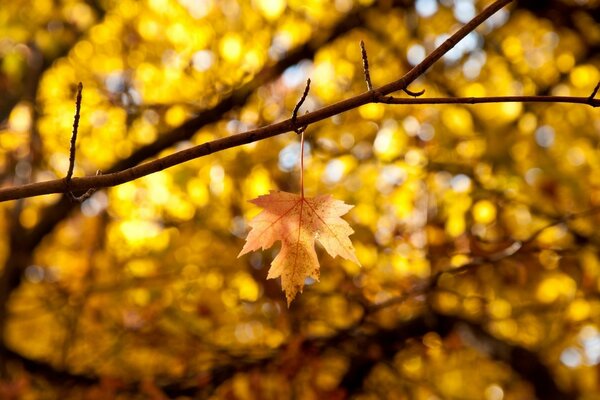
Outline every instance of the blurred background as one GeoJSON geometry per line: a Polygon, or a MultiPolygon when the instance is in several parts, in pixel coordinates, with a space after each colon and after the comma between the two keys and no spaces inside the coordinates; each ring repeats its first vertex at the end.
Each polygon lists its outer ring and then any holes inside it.
{"type": "MultiPolygon", "coordinates": [[[[351,237],[362,266],[328,256],[320,247],[321,282],[310,281],[288,310],[279,280],[265,280],[277,248],[238,258],[251,218],[260,211],[247,201],[274,189],[299,192],[299,137],[292,133],[217,153],[98,193],[80,205],[58,194],[0,203],[0,399],[130,399],[203,398],[226,399],[596,399],[600,394],[600,237],[595,229],[600,222],[600,113],[586,105],[502,103],[471,106],[449,105],[393,106],[370,104],[309,126],[305,147],[305,191],[308,196],[328,193],[355,206],[345,218],[356,232],[351,237]]],[[[84,84],[75,176],[120,170],[182,149],[289,118],[308,77],[313,82],[301,114],[366,91],[359,42],[365,40],[374,87],[398,79],[491,1],[459,0],[300,0],[86,0],[11,0],[0,6],[0,184],[4,187],[64,177],[67,171],[77,82],[84,84]]],[[[425,97],[448,96],[548,95],[589,96],[600,79],[600,3],[596,0],[519,1],[488,19],[410,87],[414,91],[425,89],[425,97]]]]}

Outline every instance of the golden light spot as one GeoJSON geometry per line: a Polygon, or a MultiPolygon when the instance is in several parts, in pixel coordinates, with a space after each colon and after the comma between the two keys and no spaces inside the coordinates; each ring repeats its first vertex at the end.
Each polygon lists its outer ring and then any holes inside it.
{"type": "Polygon", "coordinates": [[[382,118],[384,114],[385,110],[384,105],[380,104],[373,103],[369,103],[359,107],[359,112],[362,118],[369,119],[378,120],[382,118]]]}
{"type": "Polygon", "coordinates": [[[473,83],[466,85],[466,86],[464,90],[464,96],[471,97],[482,97],[486,95],[486,91],[485,86],[480,83],[473,83]]]}
{"type": "Polygon", "coordinates": [[[142,17],[139,21],[137,25],[137,29],[140,34],[143,38],[147,40],[151,40],[157,37],[160,33],[161,28],[158,22],[148,17],[142,17]]]}
{"type": "Polygon", "coordinates": [[[538,236],[537,241],[543,245],[547,246],[555,244],[561,240],[565,238],[566,234],[565,228],[561,226],[554,226],[546,229],[538,236]]]}
{"type": "Polygon", "coordinates": [[[235,62],[239,60],[241,56],[243,48],[242,43],[240,36],[234,33],[227,33],[221,40],[219,44],[219,50],[222,57],[226,60],[230,62],[235,62]]]}
{"type": "Polygon", "coordinates": [[[170,41],[175,44],[186,44],[189,40],[188,35],[189,35],[184,25],[180,23],[174,23],[167,28],[166,33],[167,36],[170,41]]]}
{"type": "Polygon", "coordinates": [[[494,222],[496,218],[497,213],[495,205],[491,202],[487,200],[479,200],[473,207],[472,211],[473,217],[476,222],[484,224],[488,224],[494,222]]]}
{"type": "Polygon", "coordinates": [[[572,70],[570,77],[571,82],[575,87],[579,88],[592,89],[597,83],[600,79],[600,74],[597,68],[592,65],[587,64],[579,66],[572,70]]]}
{"type": "Polygon", "coordinates": [[[360,241],[355,244],[355,252],[357,257],[361,264],[364,268],[368,268],[374,266],[378,259],[378,254],[376,246],[369,246],[363,245],[360,241]]]}
{"type": "Polygon", "coordinates": [[[440,336],[435,332],[428,332],[423,338],[423,344],[428,347],[430,348],[434,348],[441,347],[442,343],[440,336]]]}
{"type": "Polygon", "coordinates": [[[470,260],[469,256],[468,256],[464,254],[457,254],[453,256],[452,257],[450,263],[452,267],[459,267],[468,263],[470,260]]]}
{"type": "Polygon", "coordinates": [[[491,317],[495,319],[503,319],[508,318],[511,314],[512,308],[509,302],[505,300],[501,299],[497,299],[492,301],[488,304],[488,312],[491,317]]]}
{"type": "Polygon", "coordinates": [[[237,273],[231,281],[231,285],[238,290],[240,300],[251,301],[256,301],[260,293],[259,287],[255,281],[251,277],[246,274],[242,273],[237,273]]]}
{"type": "Polygon", "coordinates": [[[463,214],[455,214],[450,216],[446,222],[446,231],[451,237],[456,237],[462,234],[465,230],[466,226],[464,216],[463,214]]]}
{"type": "Polygon", "coordinates": [[[135,289],[130,292],[130,296],[133,303],[139,306],[143,306],[147,305],[150,301],[151,298],[150,293],[147,289],[135,289]]]}
{"type": "Polygon", "coordinates": [[[519,119],[518,126],[519,130],[523,133],[527,134],[531,133],[536,129],[537,125],[537,118],[534,114],[530,113],[526,113],[519,119]]]}
{"type": "Polygon", "coordinates": [[[563,274],[557,274],[546,277],[539,285],[536,292],[536,297],[542,302],[547,303],[551,303],[562,297],[572,297],[575,293],[577,288],[575,281],[571,278],[563,274]]]}
{"type": "Polygon", "coordinates": [[[39,216],[38,210],[32,207],[27,207],[25,208],[24,208],[19,218],[20,223],[26,228],[30,228],[34,226],[38,222],[39,216]]]}
{"type": "Polygon", "coordinates": [[[444,109],[442,113],[442,121],[447,128],[452,132],[457,135],[462,136],[469,136],[473,134],[473,123],[472,118],[470,112],[463,108],[451,106],[444,109]]]}
{"type": "Polygon", "coordinates": [[[216,290],[222,288],[224,279],[222,275],[220,273],[214,272],[210,272],[206,275],[205,282],[205,283],[208,289],[211,289],[216,290]]]}
{"type": "Polygon", "coordinates": [[[154,274],[156,267],[155,263],[148,259],[137,259],[131,261],[127,263],[126,268],[133,276],[140,277],[149,276],[154,274]]]}
{"type": "Polygon", "coordinates": [[[575,299],[570,305],[567,312],[570,319],[574,321],[581,321],[586,319],[590,316],[591,308],[590,304],[584,299],[575,299]]]}
{"type": "Polygon", "coordinates": [[[503,40],[501,46],[503,51],[506,56],[510,59],[515,59],[520,58],[523,52],[521,41],[516,36],[510,36],[503,40]]]}
{"type": "MultiPolygon", "coordinates": [[[[381,128],[379,131],[374,142],[374,146],[375,154],[381,159],[385,161],[390,161],[397,157],[404,152],[407,141],[407,136],[396,127],[389,126],[381,128]]],[[[364,118],[380,119],[383,115],[383,108],[371,109],[373,108],[363,109],[363,107],[372,106],[382,106],[379,104],[368,104],[360,108],[359,111],[364,118]]]]}
{"type": "Polygon", "coordinates": [[[392,265],[395,271],[396,271],[401,275],[406,275],[410,274],[410,265],[408,259],[404,256],[398,254],[394,254],[392,257],[392,265]]]}
{"type": "Polygon", "coordinates": [[[187,190],[192,200],[197,206],[202,207],[208,203],[209,199],[209,192],[207,186],[207,182],[199,178],[193,178],[188,182],[187,186],[187,190]]]}
{"type": "Polygon", "coordinates": [[[183,106],[177,105],[173,105],[175,106],[170,107],[165,114],[165,122],[169,125],[174,127],[179,125],[185,121],[187,116],[186,110],[183,106]]]}
{"type": "Polygon", "coordinates": [[[273,20],[277,18],[281,15],[285,8],[286,4],[284,0],[256,0],[255,3],[258,8],[263,15],[268,19],[273,20]]]}
{"type": "Polygon", "coordinates": [[[558,69],[561,73],[563,73],[567,72],[572,69],[575,64],[575,59],[572,53],[568,52],[569,53],[563,53],[558,56],[556,60],[556,65],[558,69]]]}
{"type": "Polygon", "coordinates": [[[458,298],[455,294],[446,292],[441,292],[436,296],[435,301],[436,305],[442,310],[447,312],[456,311],[458,308],[460,303],[458,298]]]}
{"type": "Polygon", "coordinates": [[[471,159],[476,158],[480,156],[485,152],[486,148],[486,140],[468,140],[462,142],[458,144],[456,150],[460,157],[463,157],[467,159],[471,159]]]}
{"type": "Polygon", "coordinates": [[[27,132],[31,128],[32,118],[32,110],[31,106],[27,103],[21,102],[13,108],[10,114],[9,119],[9,127],[13,130],[19,132],[27,132]]]}
{"type": "Polygon", "coordinates": [[[119,229],[123,238],[125,238],[127,243],[133,246],[139,246],[149,242],[153,242],[152,244],[160,245],[160,236],[162,229],[159,225],[153,222],[141,220],[127,220],[119,223],[119,229]]]}
{"type": "Polygon", "coordinates": [[[403,372],[410,376],[414,378],[420,376],[423,369],[423,362],[420,356],[416,355],[409,358],[402,363],[402,368],[403,372]]]}
{"type": "Polygon", "coordinates": [[[257,166],[252,169],[245,182],[244,186],[244,190],[247,198],[255,198],[263,194],[267,193],[272,188],[272,184],[269,172],[261,166],[257,166]]]}
{"type": "Polygon", "coordinates": [[[498,111],[502,114],[504,121],[508,122],[512,121],[518,117],[521,113],[523,107],[521,103],[502,103],[498,105],[498,111]]]}
{"type": "Polygon", "coordinates": [[[182,221],[186,221],[192,219],[195,214],[195,207],[190,203],[184,200],[179,196],[171,196],[169,200],[166,205],[169,214],[174,217],[182,221]]]}
{"type": "Polygon", "coordinates": [[[79,60],[86,61],[92,56],[94,50],[93,46],[90,41],[85,40],[81,40],[83,41],[78,42],[74,48],[73,51],[75,55],[79,60]]]}

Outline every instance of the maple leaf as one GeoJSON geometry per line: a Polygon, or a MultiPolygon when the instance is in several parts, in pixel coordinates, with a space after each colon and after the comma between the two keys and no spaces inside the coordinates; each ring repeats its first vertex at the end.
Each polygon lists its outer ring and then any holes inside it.
{"type": "Polygon", "coordinates": [[[302,292],[306,276],[318,280],[320,268],[315,249],[315,239],[319,242],[332,257],[340,256],[360,265],[348,236],[354,232],[347,222],[340,218],[353,207],[328,195],[323,195],[312,198],[280,191],[272,191],[268,194],[249,201],[265,209],[249,223],[252,228],[247,237],[246,242],[238,257],[251,251],[270,248],[277,240],[282,242],[281,250],[272,262],[267,279],[272,279],[281,276],[282,287],[286,294],[288,307],[298,292],[302,292]]]}

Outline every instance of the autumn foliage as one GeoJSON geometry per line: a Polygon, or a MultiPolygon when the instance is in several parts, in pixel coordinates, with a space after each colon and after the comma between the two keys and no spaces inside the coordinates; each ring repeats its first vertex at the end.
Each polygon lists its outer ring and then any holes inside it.
{"type": "Polygon", "coordinates": [[[281,249],[272,262],[266,279],[281,277],[281,283],[289,305],[298,292],[302,292],[306,278],[319,279],[320,267],[315,248],[315,241],[319,242],[331,257],[339,256],[359,264],[349,237],[353,232],[347,222],[340,218],[353,207],[326,195],[310,198],[300,195],[283,192],[272,192],[251,201],[265,210],[248,223],[251,228],[240,256],[254,250],[270,248],[277,241],[281,241],[281,249]]]}
{"type": "Polygon", "coordinates": [[[599,154],[600,8],[595,0],[512,1],[508,0],[242,0],[15,0],[1,2],[0,16],[0,399],[423,399],[594,399],[600,394],[600,162],[599,154]]]}

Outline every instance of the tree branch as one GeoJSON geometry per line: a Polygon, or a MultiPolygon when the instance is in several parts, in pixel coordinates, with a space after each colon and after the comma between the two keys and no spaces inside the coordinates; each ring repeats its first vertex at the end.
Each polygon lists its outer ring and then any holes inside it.
{"type": "MultiPolygon", "coordinates": [[[[385,96],[373,95],[368,92],[293,119],[294,118],[236,135],[208,142],[141,165],[113,173],[79,178],[72,178],[68,186],[72,190],[88,190],[116,186],[177,165],[227,149],[262,140],[284,133],[296,130],[298,126],[305,126],[369,103],[402,104],[473,104],[510,102],[549,103],[562,103],[583,104],[595,107],[600,106],[600,100],[589,97],[551,96],[505,96],[483,97],[437,98],[400,98],[385,96]]],[[[48,194],[65,192],[65,182],[62,178],[54,180],[0,189],[0,202],[48,194]]]]}
{"type": "MultiPolygon", "coordinates": [[[[372,102],[378,102],[387,95],[399,90],[404,90],[455,45],[478,26],[497,11],[514,0],[497,0],[461,28],[437,48],[419,64],[401,78],[382,87],[339,102],[304,115],[295,119],[290,118],[284,121],[233,136],[219,139],[196,146],[147,163],[117,172],[97,176],[73,179],[68,187],[72,190],[88,190],[119,185],[188,161],[230,148],[250,143],[294,130],[298,125],[303,126],[313,123],[372,102]]],[[[0,189],[0,201],[4,201],[53,193],[65,193],[65,184],[64,180],[59,179],[10,188],[0,189]]],[[[586,105],[590,102],[588,97],[586,105]]]]}

